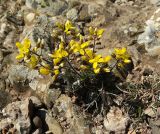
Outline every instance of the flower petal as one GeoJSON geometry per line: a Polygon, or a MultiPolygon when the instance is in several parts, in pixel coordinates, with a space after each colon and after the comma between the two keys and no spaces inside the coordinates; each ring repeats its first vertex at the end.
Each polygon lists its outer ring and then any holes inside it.
{"type": "Polygon", "coordinates": [[[95,70],[94,68],[94,73],[98,74],[100,72],[100,68],[96,68],[95,70]]]}
{"type": "Polygon", "coordinates": [[[16,42],[17,49],[18,48],[22,48],[23,46],[20,42],[16,42]]]}
{"type": "Polygon", "coordinates": [[[104,62],[107,62],[111,60],[111,56],[107,56],[104,58],[104,62]]]}
{"type": "Polygon", "coordinates": [[[29,49],[31,45],[31,43],[29,39],[24,39],[23,44],[24,49],[29,49]]]}
{"type": "Polygon", "coordinates": [[[131,61],[132,60],[126,59],[124,59],[124,63],[130,63],[131,61]]]}
{"type": "Polygon", "coordinates": [[[94,69],[97,68],[98,64],[99,63],[95,62],[94,61],[93,66],[94,69]]]}
{"type": "Polygon", "coordinates": [[[21,53],[15,57],[17,58],[15,59],[19,60],[23,59],[25,55],[22,53],[21,53]]]}
{"type": "Polygon", "coordinates": [[[44,75],[48,75],[50,72],[50,70],[43,67],[42,66],[39,70],[40,73],[44,75]]]}
{"type": "Polygon", "coordinates": [[[56,65],[61,61],[61,58],[57,58],[53,60],[55,66],[56,65]]]}
{"type": "Polygon", "coordinates": [[[84,55],[84,50],[82,49],[80,49],[79,53],[82,55],[84,55]]]}
{"type": "Polygon", "coordinates": [[[91,41],[88,41],[83,43],[82,42],[81,47],[82,49],[89,46],[90,42],[91,41]]]}
{"type": "Polygon", "coordinates": [[[89,49],[87,49],[85,50],[86,54],[90,57],[88,58],[93,58],[93,51],[89,49]]]}
{"type": "Polygon", "coordinates": [[[103,70],[108,73],[109,71],[110,73],[110,69],[108,68],[104,68],[103,70]]]}

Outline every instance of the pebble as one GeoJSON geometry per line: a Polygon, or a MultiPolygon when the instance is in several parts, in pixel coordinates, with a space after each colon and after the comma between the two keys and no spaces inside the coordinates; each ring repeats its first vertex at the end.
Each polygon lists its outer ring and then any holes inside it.
{"type": "Polygon", "coordinates": [[[26,15],[25,20],[25,21],[27,25],[31,25],[33,22],[35,18],[35,13],[30,13],[26,15]]]}

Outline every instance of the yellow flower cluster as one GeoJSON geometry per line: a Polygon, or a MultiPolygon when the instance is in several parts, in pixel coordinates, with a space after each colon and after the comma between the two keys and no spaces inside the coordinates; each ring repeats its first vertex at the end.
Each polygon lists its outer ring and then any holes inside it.
{"type": "Polygon", "coordinates": [[[38,62],[38,60],[39,60],[37,56],[33,54],[31,55],[30,51],[31,47],[31,43],[29,39],[24,39],[24,41],[22,43],[18,42],[17,41],[16,45],[19,51],[19,53],[16,57],[17,60],[22,60],[23,59],[27,64],[30,68],[35,68],[37,66],[38,62]]]}
{"type": "Polygon", "coordinates": [[[31,47],[31,43],[29,39],[25,39],[22,43],[18,42],[17,41],[16,45],[19,51],[19,53],[16,57],[16,59],[20,60],[24,58],[26,57],[24,56],[28,56],[30,47],[31,47]]]}
{"type": "Polygon", "coordinates": [[[127,50],[124,46],[123,48],[115,48],[113,54],[113,55],[116,59],[118,62],[119,60],[118,65],[118,66],[123,67],[125,63],[126,64],[127,64],[131,62],[129,54],[128,55],[127,50]]]}
{"type": "Polygon", "coordinates": [[[57,23],[57,27],[59,31],[54,30],[52,35],[56,42],[55,41],[56,46],[55,47],[52,51],[53,52],[47,55],[50,56],[46,59],[37,53],[37,49],[39,49],[41,45],[37,45],[39,46],[32,49],[31,48],[31,43],[29,39],[23,39],[25,40],[21,43],[16,43],[16,45],[19,51],[19,53],[15,59],[22,60],[31,68],[35,68],[38,69],[41,74],[45,75],[52,74],[54,79],[56,79],[59,74],[68,67],[70,67],[74,72],[80,74],[83,70],[83,72],[89,70],[97,74],[104,72],[108,73],[112,70],[110,66],[109,67],[109,63],[112,59],[117,61],[117,65],[130,63],[130,57],[127,52],[126,48],[115,48],[114,52],[110,55],[103,57],[100,55],[96,54],[95,49],[96,41],[100,39],[101,38],[104,31],[103,29],[99,29],[91,27],[88,30],[88,35],[86,36],[82,36],[76,27],[74,27],[72,23],[70,21],[66,21],[65,24],[57,23]]]}

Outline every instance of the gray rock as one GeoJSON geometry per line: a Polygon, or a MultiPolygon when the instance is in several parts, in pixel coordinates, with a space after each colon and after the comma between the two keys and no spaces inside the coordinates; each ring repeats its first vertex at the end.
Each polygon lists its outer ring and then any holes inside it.
{"type": "Polygon", "coordinates": [[[37,9],[35,8],[47,6],[48,0],[47,1],[43,0],[26,0],[26,3],[25,3],[28,8],[32,8],[37,9]]]}
{"type": "Polygon", "coordinates": [[[9,69],[9,74],[8,78],[13,86],[15,84],[23,83],[27,80],[31,81],[35,78],[37,77],[41,77],[38,72],[37,70],[31,70],[28,68],[22,65],[12,65],[9,69]]]}
{"type": "Polygon", "coordinates": [[[42,77],[37,70],[31,70],[28,68],[22,65],[11,65],[11,67],[9,69],[9,74],[8,79],[12,85],[17,90],[15,91],[22,92],[27,92],[25,91],[29,90],[29,84],[37,78],[42,78],[42,77]]]}
{"type": "Polygon", "coordinates": [[[0,126],[4,124],[6,120],[6,123],[8,123],[12,122],[12,125],[13,123],[16,129],[17,129],[18,133],[28,134],[30,132],[31,128],[31,124],[30,119],[32,115],[33,117],[33,105],[31,101],[27,99],[23,101],[19,101],[13,102],[7,105],[2,111],[4,117],[7,117],[1,121],[0,122],[0,126]]]}
{"type": "Polygon", "coordinates": [[[91,21],[91,17],[88,12],[88,5],[86,4],[84,5],[82,5],[81,11],[79,13],[79,20],[87,22],[90,22],[91,21]]]}
{"type": "Polygon", "coordinates": [[[48,89],[47,95],[46,96],[44,100],[45,104],[50,105],[48,104],[54,103],[55,103],[55,102],[58,98],[60,96],[61,92],[59,89],[48,89]]]}
{"type": "Polygon", "coordinates": [[[156,29],[155,28],[154,21],[152,20],[148,20],[146,23],[147,25],[145,29],[145,32],[139,36],[138,41],[139,44],[145,43],[143,44],[148,44],[155,40],[155,36],[154,36],[156,29]]]}
{"type": "Polygon", "coordinates": [[[138,43],[140,44],[144,44],[145,48],[150,56],[158,56],[160,52],[160,37],[159,33],[160,27],[160,17],[159,12],[160,14],[160,8],[158,8],[153,14],[150,19],[146,21],[146,26],[144,32],[145,33],[141,33],[143,34],[139,35],[138,39],[138,43]]]}
{"type": "Polygon", "coordinates": [[[74,8],[70,10],[69,10],[66,15],[67,17],[67,19],[69,19],[73,21],[77,20],[78,18],[78,10],[74,8]]]}
{"type": "Polygon", "coordinates": [[[50,6],[52,10],[54,16],[55,15],[59,15],[63,13],[64,11],[68,9],[68,5],[67,2],[60,0],[55,0],[54,2],[52,1],[50,6]]]}
{"type": "Polygon", "coordinates": [[[88,7],[88,14],[93,17],[94,17],[102,13],[103,13],[103,8],[104,10],[103,6],[97,5],[99,4],[91,3],[93,4],[89,4],[88,7]]]}
{"type": "Polygon", "coordinates": [[[68,6],[67,2],[66,2],[62,0],[53,0],[55,1],[49,0],[26,0],[26,6],[30,8],[36,9],[40,12],[41,12],[45,13],[44,12],[53,16],[59,15],[68,8],[68,6]]]}
{"type": "Polygon", "coordinates": [[[12,65],[9,70],[9,74],[8,79],[10,80],[11,84],[17,83],[20,82],[24,82],[27,78],[29,70],[28,68],[22,65],[12,65]]]}

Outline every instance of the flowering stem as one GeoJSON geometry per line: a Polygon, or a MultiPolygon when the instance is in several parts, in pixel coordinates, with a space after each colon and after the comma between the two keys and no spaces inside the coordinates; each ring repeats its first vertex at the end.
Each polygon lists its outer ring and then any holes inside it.
{"type": "Polygon", "coordinates": [[[113,67],[112,67],[110,71],[112,71],[117,65],[119,61],[117,59],[116,62],[113,67]]]}
{"type": "Polygon", "coordinates": [[[93,44],[93,53],[95,53],[96,40],[96,39],[94,35],[93,44]]]}
{"type": "Polygon", "coordinates": [[[68,64],[76,74],[80,77],[81,77],[80,73],[73,67],[69,61],[69,58],[65,58],[68,64]]]}
{"type": "MultiPolygon", "coordinates": [[[[32,51],[31,52],[40,58],[41,56],[38,54],[32,51]]],[[[50,64],[52,63],[44,58],[41,59],[45,61],[50,64]]]]}

